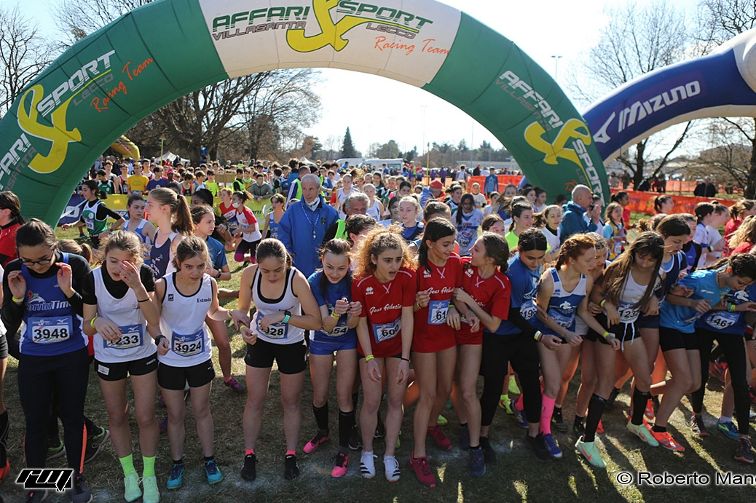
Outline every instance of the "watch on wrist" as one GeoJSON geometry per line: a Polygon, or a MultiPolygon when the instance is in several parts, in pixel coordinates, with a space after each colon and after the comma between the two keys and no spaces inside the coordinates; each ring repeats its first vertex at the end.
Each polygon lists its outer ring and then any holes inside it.
{"type": "Polygon", "coordinates": [[[287,324],[289,323],[291,316],[291,312],[287,310],[285,311],[284,312],[284,316],[282,320],[282,323],[287,324]]]}

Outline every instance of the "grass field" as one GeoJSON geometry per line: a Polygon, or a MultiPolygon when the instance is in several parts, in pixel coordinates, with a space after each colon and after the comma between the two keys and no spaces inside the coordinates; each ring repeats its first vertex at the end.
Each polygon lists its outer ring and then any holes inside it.
{"type": "MultiPolygon", "coordinates": [[[[687,450],[682,455],[644,446],[624,428],[623,412],[628,402],[627,390],[621,394],[614,409],[604,414],[605,435],[599,436],[608,466],[606,471],[594,470],[577,457],[572,447],[575,441],[571,434],[555,434],[565,452],[562,460],[545,462],[537,459],[524,444],[524,432],[500,408],[494,422],[492,441],[499,454],[497,465],[490,467],[484,478],[474,479],[467,474],[467,453],[458,448],[454,414],[449,408],[445,413],[451,424],[445,429],[456,445],[449,453],[429,447],[432,466],[436,469],[441,483],[434,489],[423,489],[407,466],[411,443],[411,409],[406,411],[400,448],[397,453],[403,469],[401,482],[390,484],[383,478],[381,461],[377,462],[378,476],[373,480],[363,480],[358,473],[359,453],[352,453],[348,477],[338,480],[330,478],[331,459],[336,444],[337,420],[335,397],[331,398],[331,442],[312,455],[299,454],[301,477],[289,483],[283,479],[283,460],[284,448],[277,371],[273,369],[263,431],[258,446],[258,480],[249,484],[239,478],[243,452],[241,420],[245,397],[234,394],[223,385],[215,352],[217,377],[211,395],[215,427],[216,456],[226,480],[211,488],[205,481],[192,417],[187,420],[186,462],[187,470],[184,488],[174,492],[162,491],[163,502],[236,502],[249,501],[294,502],[332,502],[385,501],[404,502],[583,501],[646,501],[650,502],[693,501],[699,503],[755,501],[756,486],[735,488],[717,486],[714,481],[703,487],[651,487],[619,484],[616,477],[621,471],[683,474],[727,472],[755,474],[754,469],[731,460],[735,444],[713,431],[711,437],[701,440],[692,436],[685,423],[690,411],[686,399],[671,420],[671,431],[687,450]]],[[[10,357],[5,392],[11,419],[9,443],[12,473],[0,488],[4,501],[22,501],[22,492],[13,482],[23,462],[22,444],[23,416],[18,399],[16,380],[16,361],[10,357]]],[[[98,502],[123,502],[121,468],[109,444],[94,461],[86,466],[85,474],[98,502]]],[[[92,373],[85,412],[100,425],[108,425],[96,376],[92,373]]],[[[706,398],[706,420],[713,430],[721,400],[721,385],[712,378],[706,398]]],[[[308,378],[302,398],[303,425],[300,446],[315,432],[308,378]]],[[[159,482],[163,488],[170,468],[167,436],[161,435],[157,468],[159,482]]],[[[244,344],[237,335],[232,341],[234,374],[242,382],[244,374],[244,344]]],[[[564,416],[570,423],[574,413],[574,399],[579,376],[576,377],[565,405],[564,416]]],[[[237,287],[240,274],[235,273],[231,281],[220,286],[237,287]]],[[[53,495],[47,501],[68,501],[64,496],[53,495]]],[[[141,457],[135,454],[136,469],[141,472],[141,457]]],[[[375,452],[382,455],[383,445],[379,440],[375,452]]],[[[132,420],[132,431],[136,437],[136,425],[132,420]]]]}

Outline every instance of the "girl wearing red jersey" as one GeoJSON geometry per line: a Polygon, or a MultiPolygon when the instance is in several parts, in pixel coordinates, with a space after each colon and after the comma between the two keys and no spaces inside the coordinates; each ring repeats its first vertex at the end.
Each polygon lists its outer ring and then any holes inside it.
{"type": "Polygon", "coordinates": [[[492,332],[497,330],[502,320],[507,319],[510,306],[511,288],[509,278],[504,274],[509,256],[509,250],[506,240],[500,235],[487,232],[476,241],[471,250],[471,258],[466,262],[463,277],[463,288],[455,291],[455,300],[464,304],[471,311],[456,335],[459,354],[457,362],[456,384],[461,402],[457,408],[462,413],[461,423],[467,422],[466,426],[469,437],[469,468],[472,476],[481,476],[486,473],[483,452],[480,446],[481,408],[476,389],[481,364],[482,352],[483,327],[492,332]]]}
{"type": "Polygon", "coordinates": [[[456,344],[455,331],[460,329],[460,316],[452,302],[455,289],[462,286],[462,262],[458,256],[452,255],[456,234],[456,228],[445,219],[432,219],[427,225],[418,251],[417,290],[414,312],[413,360],[416,380],[420,393],[413,420],[414,449],[410,459],[410,465],[419,481],[426,486],[435,487],[436,480],[428,464],[425,451],[426,436],[430,434],[440,448],[448,451],[451,447],[451,442],[443,433],[438,425],[429,426],[430,418],[437,418],[450,393],[456,359],[456,344]]]}
{"type": "Polygon", "coordinates": [[[352,301],[361,303],[362,310],[357,328],[359,364],[364,397],[359,419],[363,445],[360,468],[363,477],[372,479],[375,475],[373,440],[377,422],[377,414],[383,390],[383,375],[387,386],[388,404],[385,425],[386,430],[384,463],[386,479],[392,482],[400,479],[399,465],[394,454],[403,415],[402,400],[404,396],[409,370],[409,359],[413,333],[413,309],[416,293],[415,273],[411,268],[413,264],[406,244],[400,235],[385,229],[379,228],[370,232],[365,238],[357,253],[352,290],[352,301]]]}

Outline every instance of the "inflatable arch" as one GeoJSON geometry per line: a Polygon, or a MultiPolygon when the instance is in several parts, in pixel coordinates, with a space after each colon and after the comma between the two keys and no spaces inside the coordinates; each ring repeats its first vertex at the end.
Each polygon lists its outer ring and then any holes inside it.
{"type": "MultiPolygon", "coordinates": [[[[132,11],[78,42],[61,56],[26,89],[0,123],[0,188],[16,191],[22,199],[24,214],[55,223],[81,175],[103,150],[141,118],[177,98],[211,83],[264,70],[294,67],[332,67],[375,74],[417,86],[457,106],[490,130],[510,150],[532,183],[543,187],[552,195],[567,193],[574,184],[582,182],[604,197],[609,196],[605,170],[585,122],[552,78],[509,40],[460,11],[433,0],[160,0],[132,11]]],[[[391,108],[391,95],[360,96],[356,89],[349,99],[379,101],[391,108]]]]}
{"type": "Polygon", "coordinates": [[[707,56],[669,66],[639,77],[614,91],[585,112],[585,118],[594,136],[594,141],[603,159],[607,160],[616,157],[620,151],[654,133],[676,124],[694,119],[721,117],[756,117],[756,29],[752,29],[732,39],[707,56]]]}

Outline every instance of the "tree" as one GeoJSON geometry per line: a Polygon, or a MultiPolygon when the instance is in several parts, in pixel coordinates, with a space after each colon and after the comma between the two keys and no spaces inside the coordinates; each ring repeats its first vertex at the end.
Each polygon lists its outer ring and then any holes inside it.
{"type": "Polygon", "coordinates": [[[371,144],[370,149],[369,155],[373,157],[384,159],[391,159],[398,158],[400,154],[400,150],[398,145],[396,141],[392,139],[387,142],[383,144],[375,143],[371,144]]]}
{"type": "Polygon", "coordinates": [[[359,157],[353,143],[351,135],[350,129],[351,128],[347,127],[344,137],[342,146],[341,150],[341,154],[343,158],[354,158],[359,157]]]}
{"type": "Polygon", "coordinates": [[[0,119],[6,114],[16,98],[20,93],[52,60],[52,51],[47,42],[38,33],[38,27],[28,19],[21,15],[17,7],[10,9],[0,8],[0,119]]]}
{"type": "MultiPolygon", "coordinates": [[[[643,8],[632,1],[608,10],[609,23],[602,31],[597,45],[591,49],[584,70],[590,83],[579,83],[576,90],[581,97],[592,102],[600,94],[618,87],[642,75],[677,62],[684,58],[689,39],[684,14],[661,0],[657,0],[643,8]],[[598,88],[592,88],[590,84],[597,84],[598,88]]],[[[636,187],[648,176],[644,171],[649,162],[653,144],[648,137],[638,142],[627,151],[620,154],[618,160],[630,170],[636,187]]],[[[668,150],[660,156],[661,161],[655,164],[656,168],[650,176],[655,176],[662,171],[674,152],[679,148],[691,129],[690,121],[668,150]]]]}
{"type": "MultiPolygon", "coordinates": [[[[698,20],[699,28],[697,38],[702,52],[706,53],[730,39],[740,34],[752,29],[756,26],[756,4],[751,0],[704,0],[700,3],[698,20]]],[[[740,136],[740,140],[730,137],[733,144],[746,143],[750,146],[750,154],[748,174],[745,178],[743,185],[745,198],[756,198],[756,118],[751,118],[740,120],[730,118],[718,120],[720,124],[714,127],[722,131],[730,130],[740,136]]]]}

